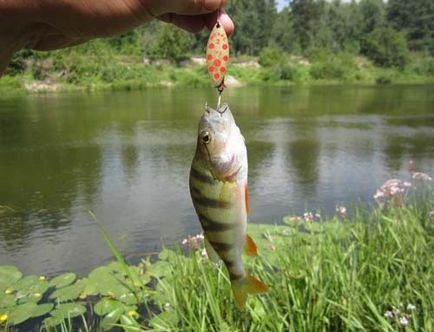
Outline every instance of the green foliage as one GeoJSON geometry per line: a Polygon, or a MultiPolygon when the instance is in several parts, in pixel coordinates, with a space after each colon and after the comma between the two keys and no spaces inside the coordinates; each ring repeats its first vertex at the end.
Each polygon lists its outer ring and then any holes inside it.
{"type": "Polygon", "coordinates": [[[394,67],[404,68],[407,64],[409,60],[409,52],[404,34],[396,31],[391,28],[379,28],[374,30],[369,34],[367,35],[364,47],[364,54],[378,65],[386,67],[394,67]]]}
{"type": "Polygon", "coordinates": [[[191,49],[192,43],[193,41],[191,36],[186,32],[179,29],[172,25],[163,24],[158,31],[154,38],[149,44],[147,48],[146,53],[150,59],[166,59],[177,63],[185,57],[187,52],[191,49]]]}
{"type": "Polygon", "coordinates": [[[344,52],[334,53],[327,49],[321,48],[313,48],[306,51],[307,56],[311,60],[312,64],[310,68],[310,74],[313,79],[320,80],[336,80],[340,81],[351,80],[358,80],[359,74],[359,69],[356,63],[353,55],[344,52]]]}
{"type": "Polygon", "coordinates": [[[259,54],[259,59],[258,61],[261,66],[266,67],[273,67],[271,66],[282,64],[287,62],[287,55],[281,49],[274,47],[264,47],[259,54]]]}
{"type": "Polygon", "coordinates": [[[387,4],[387,19],[395,29],[405,31],[411,50],[428,51],[434,56],[434,37],[433,33],[434,29],[434,2],[430,0],[414,0],[410,1],[404,0],[389,0],[387,4]]]}
{"type": "Polygon", "coordinates": [[[248,271],[266,283],[271,290],[266,294],[250,297],[246,309],[242,311],[235,307],[228,277],[225,268],[213,264],[198,251],[186,256],[179,251],[163,250],[155,263],[145,260],[138,266],[125,266],[119,252],[110,239],[110,248],[119,261],[96,269],[85,278],[76,280],[73,274],[64,274],[48,281],[44,277],[24,276],[13,266],[0,266],[1,292],[5,295],[0,298],[0,329],[6,325],[6,330],[20,330],[25,322],[27,330],[33,321],[35,330],[54,330],[73,331],[83,324],[83,330],[108,330],[116,325],[127,331],[145,330],[164,331],[190,330],[195,331],[267,331],[366,330],[396,331],[402,328],[401,317],[408,319],[407,329],[429,331],[434,328],[433,312],[434,270],[432,263],[432,249],[434,245],[434,223],[429,214],[432,208],[427,197],[426,204],[372,211],[356,210],[352,220],[333,218],[329,220],[307,221],[301,218],[284,217],[282,226],[262,225],[249,225],[249,232],[261,250],[258,258],[245,260],[248,271]],[[84,286],[77,297],[65,301],[56,296],[40,297],[39,301],[21,301],[17,296],[20,292],[31,298],[31,294],[23,289],[36,289],[40,284],[51,285],[45,293],[69,288],[80,283],[84,286]],[[141,297],[139,301],[130,293],[134,287],[141,297]],[[393,309],[399,309],[399,313],[393,313],[393,309]]]}

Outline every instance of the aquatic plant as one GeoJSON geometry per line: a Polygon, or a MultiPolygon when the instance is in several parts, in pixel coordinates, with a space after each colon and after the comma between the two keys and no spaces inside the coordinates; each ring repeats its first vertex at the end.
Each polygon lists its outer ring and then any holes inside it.
{"type": "Polygon", "coordinates": [[[126,331],[309,331],[326,330],[395,331],[401,329],[417,331],[429,331],[434,329],[434,298],[434,266],[431,261],[434,244],[433,200],[431,196],[420,203],[408,202],[398,208],[368,210],[356,208],[348,219],[335,218],[310,220],[310,216],[297,218],[285,217],[283,225],[249,225],[249,232],[258,244],[260,255],[254,260],[246,260],[249,269],[270,286],[270,293],[249,299],[246,310],[237,310],[232,298],[228,276],[221,266],[215,265],[202,255],[201,236],[193,237],[197,250],[189,250],[187,256],[184,251],[164,249],[156,259],[145,259],[137,266],[128,265],[111,240],[107,242],[117,261],[97,268],[86,277],[78,278],[74,273],[65,273],[52,279],[42,276],[24,276],[15,266],[0,266],[0,330],[4,327],[7,331],[24,330],[98,331],[118,327],[126,331]]]}

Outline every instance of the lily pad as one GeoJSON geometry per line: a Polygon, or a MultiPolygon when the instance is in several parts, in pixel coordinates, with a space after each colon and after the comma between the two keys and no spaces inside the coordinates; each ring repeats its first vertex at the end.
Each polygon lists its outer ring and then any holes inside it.
{"type": "Polygon", "coordinates": [[[17,269],[17,267],[9,265],[0,265],[0,292],[4,292],[5,289],[9,287],[17,281],[22,277],[22,273],[17,269]]]}
{"type": "Polygon", "coordinates": [[[116,300],[105,298],[104,298],[98,302],[94,307],[94,311],[100,316],[103,316],[108,314],[120,308],[123,309],[124,307],[122,303],[116,300]]]}
{"type": "Polygon", "coordinates": [[[61,304],[57,305],[55,309],[51,312],[51,316],[61,319],[67,319],[76,317],[81,315],[85,313],[87,308],[83,305],[79,303],[67,303],[65,304],[61,304]]]}
{"type": "Polygon", "coordinates": [[[16,306],[13,310],[10,311],[8,320],[9,324],[16,325],[21,323],[27,320],[32,317],[32,310],[34,310],[37,305],[38,304],[32,303],[34,302],[31,302],[16,306]]]}
{"type": "Polygon", "coordinates": [[[33,302],[29,302],[21,305],[16,306],[15,308],[11,310],[9,316],[8,323],[12,325],[16,325],[26,321],[27,320],[34,317],[38,317],[46,314],[52,310],[54,304],[46,304],[38,305],[33,302]]]}
{"type": "Polygon", "coordinates": [[[50,280],[49,285],[51,287],[62,288],[72,284],[76,279],[76,275],[74,273],[68,272],[70,273],[65,273],[54,278],[50,280]]]}
{"type": "Polygon", "coordinates": [[[17,281],[12,287],[17,290],[16,299],[21,303],[32,301],[30,302],[36,302],[40,300],[45,292],[49,289],[48,281],[39,279],[39,277],[34,275],[30,275],[23,278],[17,281]]]}
{"type": "Polygon", "coordinates": [[[78,281],[72,285],[61,288],[60,288],[55,291],[50,295],[50,299],[55,299],[60,302],[63,302],[73,300],[79,298],[81,294],[84,290],[86,286],[86,284],[85,280],[80,280],[78,281]]]}
{"type": "Polygon", "coordinates": [[[15,305],[15,298],[13,295],[9,294],[2,294],[0,297],[0,308],[6,308],[11,307],[15,305]]]}

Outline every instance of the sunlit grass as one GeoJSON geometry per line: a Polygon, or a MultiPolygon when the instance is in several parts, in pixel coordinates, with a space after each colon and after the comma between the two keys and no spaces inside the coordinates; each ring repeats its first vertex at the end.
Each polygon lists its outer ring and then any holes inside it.
{"type": "Polygon", "coordinates": [[[425,227],[429,216],[427,209],[414,206],[408,208],[391,210],[386,213],[376,211],[370,214],[359,211],[351,222],[332,220],[314,225],[305,223],[299,224],[295,228],[285,227],[251,226],[255,238],[263,238],[259,242],[262,251],[258,259],[249,262],[250,270],[270,287],[270,293],[250,298],[246,311],[239,311],[233,303],[229,282],[223,269],[216,268],[198,254],[189,258],[169,253],[159,264],[166,264],[167,271],[158,283],[155,298],[162,312],[161,319],[152,319],[155,328],[170,331],[179,328],[184,331],[309,331],[334,330],[395,331],[406,325],[409,330],[431,331],[434,327],[433,311],[434,307],[434,268],[432,259],[434,250],[433,233],[429,233],[425,227]],[[300,232],[297,227],[304,227],[304,231],[300,232]],[[396,314],[389,315],[394,309],[396,314]]]}

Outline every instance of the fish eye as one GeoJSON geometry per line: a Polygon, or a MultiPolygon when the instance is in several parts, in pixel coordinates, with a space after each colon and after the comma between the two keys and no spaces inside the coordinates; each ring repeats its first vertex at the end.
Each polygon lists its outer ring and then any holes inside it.
{"type": "Polygon", "coordinates": [[[208,144],[211,140],[211,136],[209,132],[205,131],[200,134],[202,142],[206,144],[208,144]]]}

